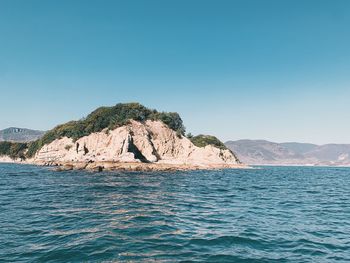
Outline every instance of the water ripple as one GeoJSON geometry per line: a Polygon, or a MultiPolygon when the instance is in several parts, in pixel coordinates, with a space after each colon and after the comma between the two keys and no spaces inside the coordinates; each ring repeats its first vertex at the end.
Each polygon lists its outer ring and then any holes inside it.
{"type": "Polygon", "coordinates": [[[115,172],[94,173],[81,171],[62,172],[58,173],[45,168],[0,164],[0,262],[278,262],[350,262],[350,248],[350,168],[266,167],[254,170],[233,170],[153,173],[115,172]]]}

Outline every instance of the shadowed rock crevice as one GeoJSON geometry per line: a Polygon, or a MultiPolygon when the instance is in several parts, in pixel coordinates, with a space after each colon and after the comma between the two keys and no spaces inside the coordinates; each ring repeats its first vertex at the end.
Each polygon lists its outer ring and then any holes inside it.
{"type": "Polygon", "coordinates": [[[154,169],[177,169],[195,169],[200,168],[204,169],[223,168],[233,168],[237,166],[238,162],[232,152],[226,149],[221,149],[212,145],[207,145],[204,147],[196,147],[187,137],[177,138],[176,132],[160,121],[153,121],[149,120],[144,123],[130,120],[128,124],[109,131],[108,134],[104,131],[90,134],[81,138],[74,142],[73,138],[63,137],[47,145],[44,145],[32,161],[37,164],[46,163],[56,160],[62,164],[71,164],[80,169],[81,164],[92,162],[86,169],[89,169],[94,166],[102,166],[108,169],[134,169],[132,167],[138,167],[154,169]],[[65,150],[67,145],[74,145],[74,149],[70,151],[65,150]]]}
{"type": "Polygon", "coordinates": [[[84,145],[84,155],[88,154],[89,152],[89,151],[85,144],[84,145]]]}
{"type": "Polygon", "coordinates": [[[152,153],[155,157],[156,155],[157,161],[161,160],[161,157],[157,151],[155,146],[152,140],[152,136],[150,131],[147,136],[148,139],[150,144],[151,145],[153,149],[152,153]]]}
{"type": "Polygon", "coordinates": [[[129,141],[128,148],[128,152],[130,152],[134,154],[135,159],[137,159],[144,163],[149,163],[149,161],[147,159],[137,147],[133,142],[133,138],[131,137],[129,141]]]}

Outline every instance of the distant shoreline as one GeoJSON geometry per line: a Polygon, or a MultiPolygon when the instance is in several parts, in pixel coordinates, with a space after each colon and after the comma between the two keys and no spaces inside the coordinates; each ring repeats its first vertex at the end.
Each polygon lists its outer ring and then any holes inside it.
{"type": "Polygon", "coordinates": [[[350,165],[316,165],[294,164],[251,164],[229,165],[214,165],[208,166],[194,165],[180,164],[158,163],[144,163],[138,162],[136,163],[132,162],[128,163],[108,162],[81,163],[81,162],[60,163],[50,164],[39,164],[29,161],[22,161],[12,160],[11,158],[2,156],[0,159],[0,164],[8,164],[31,165],[41,167],[47,167],[54,168],[55,171],[66,171],[75,170],[100,171],[182,171],[205,170],[239,169],[254,169],[260,167],[295,167],[326,168],[350,168],[350,165]]]}
{"type": "Polygon", "coordinates": [[[343,168],[350,168],[350,165],[321,165],[303,164],[248,164],[246,165],[253,166],[268,166],[285,167],[331,167],[338,168],[336,167],[343,168]]]}

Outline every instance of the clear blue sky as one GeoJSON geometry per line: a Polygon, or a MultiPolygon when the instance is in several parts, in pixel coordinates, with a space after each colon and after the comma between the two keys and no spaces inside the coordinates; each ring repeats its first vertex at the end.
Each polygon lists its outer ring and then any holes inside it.
{"type": "Polygon", "coordinates": [[[83,117],[98,106],[134,101],[159,110],[180,112],[189,132],[214,134],[223,140],[244,138],[323,143],[350,143],[350,1],[344,0],[275,0],[226,0],[127,1],[49,0],[0,0],[0,129],[13,126],[41,129],[49,129],[60,123],[83,117]]]}

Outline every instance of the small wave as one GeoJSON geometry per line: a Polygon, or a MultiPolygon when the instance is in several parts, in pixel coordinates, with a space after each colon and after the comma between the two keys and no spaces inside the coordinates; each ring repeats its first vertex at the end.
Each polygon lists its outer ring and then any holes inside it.
{"type": "Polygon", "coordinates": [[[45,168],[0,164],[1,175],[0,190],[0,261],[9,262],[196,262],[341,262],[350,261],[349,227],[350,223],[348,204],[350,197],[350,169],[339,169],[280,167],[244,170],[204,171],[192,171],[168,173],[91,173],[84,171],[76,171],[56,173],[45,168]]]}

